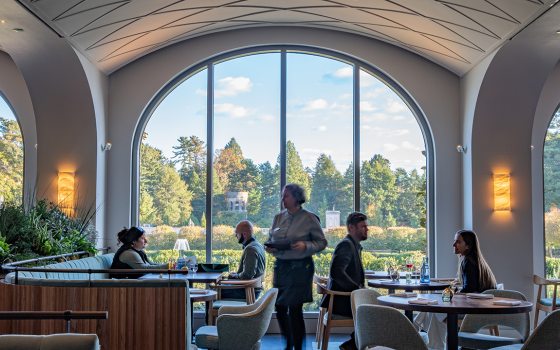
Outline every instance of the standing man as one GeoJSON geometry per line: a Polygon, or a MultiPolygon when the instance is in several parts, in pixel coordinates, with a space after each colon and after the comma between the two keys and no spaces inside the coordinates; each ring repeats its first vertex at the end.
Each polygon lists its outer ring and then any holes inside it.
{"type": "MultiPolygon", "coordinates": [[[[368,231],[366,215],[358,212],[352,212],[347,218],[346,223],[348,234],[342,241],[337,244],[332,257],[329,280],[327,287],[333,291],[351,292],[357,289],[364,288],[365,280],[364,271],[361,259],[361,255],[362,247],[359,242],[366,240],[368,231]]],[[[333,303],[333,314],[352,317],[350,297],[340,296],[336,296],[333,303]]],[[[351,338],[339,347],[343,350],[356,349],[356,345],[354,339],[354,333],[352,333],[351,338]]],[[[329,299],[327,294],[322,299],[321,307],[328,307],[329,299]]]]}
{"type": "MultiPolygon", "coordinates": [[[[239,243],[243,245],[243,252],[237,273],[229,273],[229,279],[234,279],[247,280],[256,278],[262,276],[265,270],[265,253],[264,248],[253,236],[253,226],[251,222],[247,220],[243,220],[236,225],[235,232],[235,236],[239,243]]],[[[237,288],[235,289],[223,289],[221,292],[221,297],[225,299],[245,299],[245,288],[237,288]]],[[[257,298],[262,290],[262,287],[255,289],[255,294],[257,298]]]]}

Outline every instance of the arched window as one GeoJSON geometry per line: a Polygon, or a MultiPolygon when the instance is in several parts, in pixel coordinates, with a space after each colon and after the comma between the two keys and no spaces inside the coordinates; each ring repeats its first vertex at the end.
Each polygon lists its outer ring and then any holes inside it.
{"type": "Polygon", "coordinates": [[[557,110],[550,123],[545,140],[544,146],[543,159],[544,190],[545,244],[545,252],[546,274],[549,278],[560,278],[560,110],[557,110]]]}
{"type": "MultiPolygon", "coordinates": [[[[234,234],[234,226],[242,219],[250,220],[255,224],[257,240],[264,241],[275,213],[280,211],[281,188],[287,183],[298,183],[306,189],[308,197],[305,207],[320,216],[329,245],[323,254],[331,254],[334,247],[346,233],[345,223],[348,213],[358,210],[367,214],[372,238],[364,243],[367,269],[382,270],[389,264],[403,265],[407,256],[413,256],[419,265],[422,256],[428,253],[429,212],[433,204],[430,199],[432,143],[425,120],[412,100],[395,82],[373,67],[338,53],[304,47],[278,47],[274,46],[236,52],[213,58],[189,70],[163,88],[150,104],[140,122],[135,141],[139,154],[138,196],[131,199],[138,204],[137,222],[145,226],[164,225],[180,228],[192,221],[196,226],[178,229],[180,235],[188,236],[199,260],[218,262],[231,260],[231,249],[241,251],[234,234]],[[238,208],[240,202],[247,205],[247,210],[238,208]]],[[[323,256],[317,266],[317,272],[326,275],[330,258],[323,256]]],[[[168,247],[151,244],[152,249],[172,249],[168,247]]],[[[165,242],[153,238],[150,242],[165,242]]]]}
{"type": "Polygon", "coordinates": [[[24,159],[23,137],[19,125],[13,112],[9,105],[0,92],[0,204],[4,202],[10,202],[21,203],[23,194],[23,181],[24,159]]]}

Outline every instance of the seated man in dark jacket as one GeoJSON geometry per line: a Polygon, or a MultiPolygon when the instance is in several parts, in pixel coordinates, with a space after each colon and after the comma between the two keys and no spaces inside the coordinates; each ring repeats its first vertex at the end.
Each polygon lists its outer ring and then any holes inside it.
{"type": "MultiPolygon", "coordinates": [[[[366,215],[358,212],[352,212],[348,217],[346,222],[348,234],[342,241],[338,243],[333,253],[330,270],[330,274],[327,287],[335,291],[350,292],[364,287],[365,280],[364,271],[361,259],[361,253],[362,249],[360,242],[367,239],[368,228],[366,215]]],[[[336,296],[333,303],[333,314],[352,317],[350,297],[336,296]]],[[[356,349],[356,345],[354,339],[354,333],[352,333],[351,339],[342,344],[340,348],[344,350],[349,349],[356,349]]],[[[321,307],[328,307],[329,300],[328,295],[325,295],[321,303],[321,307]]]]}
{"type": "MultiPolygon", "coordinates": [[[[247,280],[256,278],[262,276],[265,270],[265,253],[264,248],[253,236],[253,226],[251,222],[247,220],[243,220],[237,224],[235,231],[235,235],[239,243],[243,245],[243,252],[237,273],[229,273],[229,279],[236,279],[247,280]]],[[[242,287],[238,289],[225,289],[221,291],[221,297],[224,299],[245,299],[245,291],[242,287]]],[[[254,289],[257,299],[262,289],[262,287],[254,289]]]]}

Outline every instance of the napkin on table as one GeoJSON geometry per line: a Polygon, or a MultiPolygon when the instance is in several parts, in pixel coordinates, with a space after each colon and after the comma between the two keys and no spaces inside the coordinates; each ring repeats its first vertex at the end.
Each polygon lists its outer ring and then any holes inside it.
{"type": "Polygon", "coordinates": [[[495,300],[497,301],[493,301],[494,306],[495,305],[506,306],[513,306],[520,305],[521,303],[521,301],[515,300],[495,300]]]}
{"type": "Polygon", "coordinates": [[[491,294],[473,293],[468,293],[466,294],[467,298],[480,299],[493,299],[494,297],[495,296],[491,294]]]}
{"type": "Polygon", "coordinates": [[[419,298],[416,299],[407,300],[409,304],[428,305],[433,305],[438,304],[438,301],[433,299],[419,298]]]}

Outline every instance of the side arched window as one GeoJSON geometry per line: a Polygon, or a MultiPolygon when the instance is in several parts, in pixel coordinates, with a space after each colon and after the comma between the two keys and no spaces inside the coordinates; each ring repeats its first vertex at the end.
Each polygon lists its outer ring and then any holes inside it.
{"type": "Polygon", "coordinates": [[[17,120],[9,104],[0,93],[0,203],[7,202],[21,203],[23,194],[24,149],[22,133],[17,120]]]}

